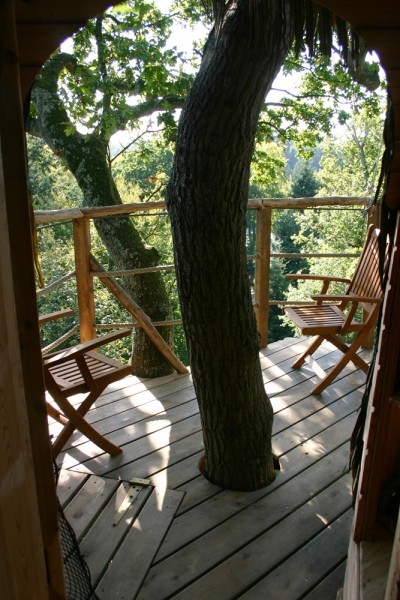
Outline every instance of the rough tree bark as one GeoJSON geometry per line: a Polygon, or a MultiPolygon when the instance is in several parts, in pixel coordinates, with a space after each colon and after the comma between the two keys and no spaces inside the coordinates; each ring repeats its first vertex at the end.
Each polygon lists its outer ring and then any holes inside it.
{"type": "Polygon", "coordinates": [[[184,324],[190,355],[190,362],[202,420],[205,454],[205,476],[225,489],[252,490],[268,485],[275,477],[271,446],[272,408],[264,389],[258,353],[258,339],[246,268],[245,245],[245,221],[250,164],[259,114],[266,94],[286,56],[293,34],[282,26],[282,4],[273,0],[262,3],[266,9],[256,18],[265,20],[265,28],[254,28],[248,0],[239,0],[233,3],[218,32],[213,31],[208,40],[200,70],[181,116],[174,166],[167,194],[168,207],[172,222],[178,282],[184,324]]]}
{"type": "MultiPolygon", "coordinates": [[[[55,56],[44,66],[33,87],[31,97],[37,116],[27,120],[27,130],[34,135],[42,138],[56,154],[63,159],[71,172],[75,177],[83,195],[84,206],[106,206],[123,203],[112,176],[108,160],[108,141],[97,133],[83,135],[74,128],[58,95],[57,84],[59,73],[65,67],[74,68],[69,55],[60,54],[55,56]],[[66,124],[70,124],[70,132],[66,132],[66,124]]],[[[123,270],[135,267],[148,267],[158,265],[159,255],[156,248],[147,248],[129,217],[121,217],[110,219],[95,219],[95,226],[117,269],[123,270]]],[[[171,317],[171,310],[167,291],[160,273],[152,273],[138,276],[124,277],[124,287],[153,321],[168,321],[171,317]]],[[[144,377],[155,377],[169,374],[173,370],[152,343],[141,328],[135,328],[133,335],[132,366],[134,374],[144,377]]],[[[158,330],[167,342],[172,346],[172,327],[163,327],[158,330]]],[[[141,109],[149,114],[157,108],[157,99],[153,102],[149,102],[141,109]]],[[[178,106],[181,100],[169,98],[170,104],[174,99],[178,106]]],[[[167,100],[163,98],[159,101],[160,107],[167,100]]]]}

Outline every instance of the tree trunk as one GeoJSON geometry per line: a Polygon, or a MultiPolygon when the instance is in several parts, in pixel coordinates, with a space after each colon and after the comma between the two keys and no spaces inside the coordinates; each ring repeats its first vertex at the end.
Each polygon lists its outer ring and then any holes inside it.
{"type": "MultiPolygon", "coordinates": [[[[74,175],[82,192],[85,206],[105,206],[122,203],[107,162],[107,145],[99,137],[87,136],[81,152],[75,147],[73,156],[66,157],[71,171],[74,175]]],[[[96,219],[95,226],[109,254],[117,269],[124,269],[156,266],[159,262],[159,254],[154,247],[146,247],[138,232],[128,216],[112,218],[96,219]]],[[[171,311],[169,299],[161,273],[155,273],[124,277],[124,288],[131,295],[152,321],[167,321],[171,319],[171,311]]],[[[172,369],[141,328],[135,328],[133,333],[132,348],[132,365],[133,373],[140,377],[158,377],[171,373],[172,369]]],[[[173,343],[172,327],[163,327],[157,329],[171,347],[173,343]]]]}
{"type": "MultiPolygon", "coordinates": [[[[268,1],[268,19],[263,33],[257,34],[247,0],[238,0],[227,14],[217,36],[213,31],[206,45],[203,62],[181,117],[174,165],[167,195],[168,207],[172,222],[178,282],[184,326],[190,354],[190,362],[202,420],[205,454],[205,476],[225,489],[252,490],[268,485],[274,478],[271,438],[273,411],[264,389],[258,354],[258,339],[246,268],[245,245],[245,222],[250,166],[258,118],[265,96],[287,53],[291,33],[282,34],[280,2],[268,1]]],[[[262,10],[259,17],[267,19],[262,10]]]]}

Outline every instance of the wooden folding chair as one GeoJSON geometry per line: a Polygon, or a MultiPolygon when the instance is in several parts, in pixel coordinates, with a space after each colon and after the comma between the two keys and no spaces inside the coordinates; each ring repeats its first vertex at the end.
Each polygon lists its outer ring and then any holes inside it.
{"type": "MultiPolygon", "coordinates": [[[[122,329],[58,352],[43,357],[43,366],[46,389],[60,410],[47,401],[47,409],[49,415],[64,426],[62,430],[53,443],[54,456],[58,455],[76,428],[89,439],[106,452],[112,455],[122,452],[120,448],[108,440],[83,418],[100,395],[109,384],[131,374],[131,366],[99,354],[95,349],[131,334],[131,329],[122,329]],[[86,399],[76,409],[67,398],[79,393],[87,393],[86,399]]],[[[56,318],[70,316],[73,311],[65,310],[39,317],[40,324],[56,318]]]]}
{"type": "Polygon", "coordinates": [[[306,360],[313,369],[322,379],[311,392],[318,395],[332,382],[350,360],[366,373],[369,367],[367,363],[358,355],[357,351],[371,333],[378,316],[383,294],[380,270],[379,235],[379,229],[370,226],[363,249],[354,273],[351,279],[303,274],[287,275],[293,279],[312,279],[322,281],[322,286],[320,294],[311,296],[315,303],[308,305],[285,308],[285,312],[290,318],[301,330],[302,334],[316,336],[306,350],[293,364],[293,368],[300,368],[306,360]],[[312,356],[324,340],[329,341],[342,351],[343,355],[327,375],[315,361],[312,356]],[[328,287],[332,281],[348,283],[347,288],[344,294],[328,294],[328,287]],[[357,333],[352,342],[348,345],[338,337],[353,332],[357,333]],[[353,320],[360,306],[362,310],[362,322],[353,320]]]}

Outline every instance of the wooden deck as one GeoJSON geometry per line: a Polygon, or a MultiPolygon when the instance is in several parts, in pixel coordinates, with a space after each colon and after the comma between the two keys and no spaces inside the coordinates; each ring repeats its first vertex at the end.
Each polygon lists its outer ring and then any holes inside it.
{"type": "MultiPolygon", "coordinates": [[[[77,433],[57,461],[62,468],[58,493],[68,519],[76,533],[100,600],[137,598],[142,600],[175,598],[193,600],[252,599],[285,600],[333,600],[343,581],[352,512],[349,476],[347,472],[349,441],[364,389],[365,375],[350,365],[321,396],[309,396],[316,376],[306,367],[294,372],[289,366],[304,347],[305,339],[293,338],[271,344],[260,355],[265,385],[275,411],[273,447],[280,460],[281,472],[270,487],[249,493],[224,490],[210,483],[199,474],[197,465],[202,453],[202,439],[199,413],[190,375],[174,375],[158,379],[142,380],[131,376],[109,387],[89,413],[88,419],[114,442],[123,446],[123,454],[113,457],[104,454],[77,433]],[[120,523],[115,526],[113,520],[129,487],[131,478],[149,478],[152,485],[144,486],[120,523]]],[[[339,352],[326,343],[319,351],[318,362],[325,369],[335,363],[339,352]]],[[[59,426],[53,422],[50,432],[59,426]]]]}

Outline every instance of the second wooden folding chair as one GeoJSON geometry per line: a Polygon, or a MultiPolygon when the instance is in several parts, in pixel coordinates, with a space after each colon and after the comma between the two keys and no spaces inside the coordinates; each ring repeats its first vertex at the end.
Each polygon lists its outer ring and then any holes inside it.
{"type": "Polygon", "coordinates": [[[350,279],[304,274],[296,274],[287,276],[294,279],[314,279],[322,281],[322,288],[320,294],[311,296],[315,303],[309,305],[286,307],[285,312],[304,335],[311,335],[315,336],[308,348],[293,364],[292,368],[300,368],[306,360],[317,373],[321,374],[322,369],[317,365],[312,356],[325,339],[335,345],[343,354],[335,366],[326,374],[322,372],[322,379],[312,390],[312,394],[318,394],[331,384],[346,365],[351,361],[365,372],[369,371],[368,363],[356,353],[370,335],[378,316],[383,294],[381,278],[383,260],[380,258],[379,229],[370,225],[362,252],[352,278],[350,279]],[[328,286],[335,281],[347,283],[347,288],[344,294],[328,294],[328,286]],[[347,344],[339,337],[351,333],[355,333],[353,341],[347,344]],[[354,318],[362,308],[362,320],[354,318]]]}

